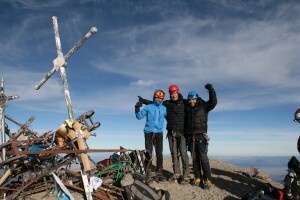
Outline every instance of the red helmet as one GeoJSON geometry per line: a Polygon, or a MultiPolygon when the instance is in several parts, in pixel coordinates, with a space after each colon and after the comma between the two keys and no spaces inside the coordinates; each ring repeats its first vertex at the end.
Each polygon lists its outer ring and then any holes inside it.
{"type": "Polygon", "coordinates": [[[300,108],[298,108],[295,113],[294,116],[294,121],[296,122],[300,122],[300,108]]]}
{"type": "Polygon", "coordinates": [[[175,84],[171,85],[169,87],[169,93],[171,94],[175,93],[179,93],[179,87],[175,84]]]}

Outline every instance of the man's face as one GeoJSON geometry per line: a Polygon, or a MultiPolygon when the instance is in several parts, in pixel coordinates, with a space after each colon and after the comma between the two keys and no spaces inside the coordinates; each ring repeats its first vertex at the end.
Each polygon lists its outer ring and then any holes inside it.
{"type": "Polygon", "coordinates": [[[174,101],[178,100],[178,93],[176,92],[174,92],[170,94],[170,95],[171,100],[175,100],[174,101]]]}
{"type": "Polygon", "coordinates": [[[197,101],[197,99],[189,99],[189,101],[188,101],[190,106],[193,107],[194,107],[197,101]]]}

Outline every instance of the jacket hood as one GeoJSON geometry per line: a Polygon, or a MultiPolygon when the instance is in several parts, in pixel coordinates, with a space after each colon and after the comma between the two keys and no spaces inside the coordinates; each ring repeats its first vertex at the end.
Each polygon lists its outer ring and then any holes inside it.
{"type": "Polygon", "coordinates": [[[161,91],[164,95],[165,98],[165,94],[163,90],[159,89],[155,89],[153,95],[153,100],[154,104],[158,106],[162,104],[160,103],[162,103],[164,99],[163,99],[160,101],[156,99],[155,98],[155,93],[159,91],[161,91]]]}

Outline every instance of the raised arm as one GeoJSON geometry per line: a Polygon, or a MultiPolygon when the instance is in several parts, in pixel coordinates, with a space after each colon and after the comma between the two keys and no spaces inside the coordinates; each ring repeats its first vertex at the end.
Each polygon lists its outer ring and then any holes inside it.
{"type": "Polygon", "coordinates": [[[209,94],[209,100],[206,102],[207,108],[209,111],[213,109],[214,109],[217,104],[217,98],[216,93],[212,85],[212,84],[209,83],[205,85],[205,89],[207,89],[209,94]]]}
{"type": "Polygon", "coordinates": [[[140,96],[138,96],[140,102],[141,102],[146,105],[151,104],[154,102],[143,98],[140,96]]]}

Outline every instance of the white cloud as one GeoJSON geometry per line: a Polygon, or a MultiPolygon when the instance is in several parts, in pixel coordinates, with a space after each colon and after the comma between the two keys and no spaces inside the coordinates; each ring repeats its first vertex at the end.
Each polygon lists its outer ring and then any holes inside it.
{"type": "Polygon", "coordinates": [[[150,86],[154,84],[155,82],[151,80],[138,80],[134,82],[129,83],[131,84],[129,85],[141,87],[146,86],[150,86]]]}
{"type": "MultiPolygon", "coordinates": [[[[96,61],[91,62],[94,66],[106,71],[131,77],[137,81],[129,83],[132,85],[149,87],[153,81],[159,87],[167,85],[174,82],[186,88],[200,88],[207,82],[230,89],[231,93],[227,95],[218,95],[221,97],[218,108],[225,109],[236,109],[237,102],[244,102],[238,109],[251,109],[267,105],[288,102],[296,102],[300,97],[296,93],[295,89],[298,85],[298,76],[300,72],[297,68],[299,47],[300,36],[298,31],[294,30],[295,24],[299,21],[296,17],[288,21],[284,21],[276,16],[266,13],[266,18],[262,20],[255,19],[249,20],[243,20],[235,19],[233,29],[223,27],[232,23],[231,19],[202,19],[189,16],[171,18],[167,21],[145,26],[132,27],[104,33],[108,36],[117,40],[108,48],[114,52],[115,58],[108,61],[104,61],[101,57],[96,61]],[[234,90],[229,86],[238,85],[242,87],[234,90]],[[243,87],[246,83],[251,85],[251,88],[243,87]],[[296,96],[290,100],[287,95],[296,96]],[[145,80],[150,81],[141,81],[140,76],[145,80]],[[262,101],[253,101],[258,98],[262,101]]],[[[220,90],[216,92],[223,93],[220,90]]]]}

